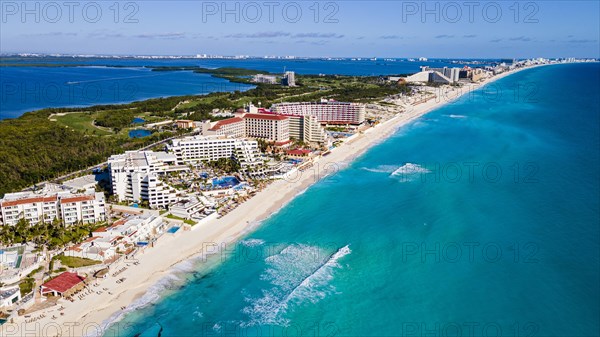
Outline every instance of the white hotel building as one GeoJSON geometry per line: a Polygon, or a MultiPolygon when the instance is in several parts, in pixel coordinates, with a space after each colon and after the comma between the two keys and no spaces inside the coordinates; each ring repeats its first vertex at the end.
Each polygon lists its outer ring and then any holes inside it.
{"type": "Polygon", "coordinates": [[[232,158],[239,162],[242,168],[262,163],[263,159],[260,153],[257,141],[232,138],[223,136],[193,136],[179,139],[174,139],[168,147],[169,151],[176,156],[178,163],[184,163],[206,161],[212,161],[224,158],[232,158]]]}
{"type": "Polygon", "coordinates": [[[246,137],[246,131],[245,122],[243,118],[237,117],[227,119],[216,122],[216,124],[209,129],[207,134],[211,134],[225,136],[230,136],[236,138],[241,138],[246,137]]]}
{"type": "Polygon", "coordinates": [[[209,128],[207,127],[203,128],[203,135],[208,136],[213,135],[228,136],[238,138],[250,137],[263,139],[276,143],[283,144],[289,141],[290,133],[290,122],[288,117],[273,114],[257,113],[245,113],[235,117],[219,121],[215,123],[209,128]]]}
{"type": "Polygon", "coordinates": [[[365,119],[366,109],[364,104],[329,101],[323,100],[320,102],[295,102],[274,104],[270,109],[277,114],[287,116],[315,116],[320,124],[348,124],[357,125],[363,123],[365,119]]]}
{"type": "Polygon", "coordinates": [[[129,151],[124,154],[111,156],[108,161],[108,165],[112,189],[113,194],[121,201],[130,201],[135,202],[148,201],[150,208],[165,208],[170,204],[176,201],[176,190],[160,180],[159,176],[169,172],[187,170],[187,166],[182,166],[176,165],[178,159],[175,155],[162,152],[144,151],[129,151]]]}
{"type": "Polygon", "coordinates": [[[243,118],[245,122],[246,136],[264,139],[278,143],[285,143],[289,141],[289,119],[284,116],[269,114],[259,114],[247,113],[243,118]]]}
{"type": "Polygon", "coordinates": [[[94,223],[105,219],[105,208],[104,195],[101,191],[96,193],[92,193],[85,195],[66,197],[60,198],[61,217],[66,225],[72,225],[78,222],[87,223],[94,223]]]}
{"type": "Polygon", "coordinates": [[[96,193],[93,189],[89,189],[82,193],[76,194],[66,189],[48,184],[43,190],[36,192],[22,192],[6,194],[0,201],[0,223],[7,225],[15,225],[22,218],[33,224],[43,221],[48,223],[60,218],[66,225],[72,225],[78,223],[94,223],[106,220],[104,193],[96,193]]]}

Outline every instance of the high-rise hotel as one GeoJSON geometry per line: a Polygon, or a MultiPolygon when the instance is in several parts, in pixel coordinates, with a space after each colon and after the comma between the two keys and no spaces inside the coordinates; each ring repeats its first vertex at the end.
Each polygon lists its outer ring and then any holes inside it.
{"type": "Polygon", "coordinates": [[[320,124],[345,124],[358,125],[365,121],[365,104],[321,100],[320,102],[299,102],[281,103],[275,104],[271,107],[271,111],[277,114],[287,116],[315,116],[320,124]]]}
{"type": "Polygon", "coordinates": [[[168,154],[163,152],[143,151],[129,151],[123,154],[110,156],[108,163],[112,192],[120,201],[131,201],[135,202],[148,201],[150,208],[165,208],[176,201],[177,194],[176,190],[160,180],[160,176],[168,172],[187,170],[187,166],[181,166],[177,165],[177,157],[173,154],[168,154]]]}

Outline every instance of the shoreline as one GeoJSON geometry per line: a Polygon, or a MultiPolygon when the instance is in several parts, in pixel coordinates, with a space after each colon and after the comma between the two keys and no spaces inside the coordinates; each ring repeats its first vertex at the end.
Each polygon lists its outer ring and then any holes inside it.
{"type": "MultiPolygon", "coordinates": [[[[316,160],[313,167],[301,173],[299,177],[274,181],[263,190],[228,214],[219,219],[195,226],[191,231],[181,231],[171,236],[164,237],[156,243],[155,247],[146,250],[135,257],[139,265],[126,270],[117,277],[127,279],[121,284],[115,284],[116,277],[109,276],[105,279],[95,281],[100,284],[94,291],[104,288],[109,289],[101,294],[91,293],[86,299],[64,304],[63,315],[58,313],[59,305],[38,313],[44,313],[47,317],[36,321],[35,330],[48,334],[45,330],[48,324],[55,326],[51,330],[60,331],[59,335],[80,336],[94,333],[93,327],[100,328],[100,336],[111,326],[119,321],[125,313],[137,307],[136,302],[145,296],[152,295],[147,292],[173,272],[174,267],[183,262],[213,253],[215,245],[233,244],[256,229],[267,219],[328,174],[327,169],[354,161],[372,147],[386,140],[400,128],[430,112],[453,102],[470,93],[498,80],[525,70],[545,65],[538,65],[518,69],[497,75],[482,82],[444,92],[436,91],[435,98],[414,106],[386,121],[346,141],[327,156],[316,160]],[[170,253],[177,246],[177,254],[170,253]],[[58,316],[54,321],[50,317],[54,314],[58,316]]],[[[22,316],[15,319],[15,336],[32,329],[22,316]]],[[[126,265],[126,261],[119,261],[113,268],[118,269],[126,265]]],[[[0,328],[1,332],[13,324],[6,324],[0,328]]]]}
{"type": "MultiPolygon", "coordinates": [[[[232,93],[236,91],[242,92],[256,88],[257,85],[234,81],[228,78],[217,76],[220,74],[207,72],[206,73],[194,72],[199,75],[206,75],[218,81],[224,81],[215,85],[225,86],[228,85],[237,86],[229,90],[224,90],[201,92],[187,94],[167,95],[154,95],[146,96],[124,100],[117,99],[113,101],[75,104],[61,104],[53,106],[49,106],[29,108],[22,110],[17,110],[0,112],[0,122],[7,120],[17,120],[27,114],[34,114],[51,109],[66,109],[70,110],[81,109],[83,110],[103,106],[124,106],[138,102],[142,102],[159,99],[176,98],[182,98],[193,96],[203,96],[218,92],[227,93],[232,93]],[[248,86],[246,89],[244,86],[248,86]]],[[[152,67],[144,66],[126,66],[104,65],[100,66],[92,65],[79,65],[75,66],[67,65],[62,65],[59,67],[40,67],[43,68],[58,68],[65,67],[94,68],[123,69],[146,69],[150,72],[154,71],[152,67]]],[[[164,73],[177,71],[184,72],[193,72],[193,70],[171,70],[164,73]]],[[[70,84],[66,83],[58,87],[62,93],[62,88],[70,84]]],[[[66,113],[78,113],[78,111],[70,111],[66,113]]],[[[206,87],[206,83],[201,86],[206,87]]],[[[14,67],[18,69],[23,67],[14,67]]],[[[0,68],[3,66],[0,63],[0,68]]]]}

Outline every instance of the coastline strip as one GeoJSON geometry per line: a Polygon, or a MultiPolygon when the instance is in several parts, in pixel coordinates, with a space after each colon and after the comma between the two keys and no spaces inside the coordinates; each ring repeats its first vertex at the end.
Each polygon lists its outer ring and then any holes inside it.
{"type": "MultiPolygon", "coordinates": [[[[293,181],[279,180],[272,183],[262,191],[220,219],[211,221],[192,231],[159,240],[155,247],[135,256],[139,265],[128,269],[118,276],[127,280],[117,285],[113,276],[100,281],[100,286],[110,289],[101,295],[91,294],[84,300],[65,304],[61,315],[55,320],[50,319],[51,314],[39,321],[36,327],[43,330],[47,323],[61,327],[63,335],[83,336],[86,332],[76,330],[95,325],[105,330],[110,325],[115,323],[106,319],[120,315],[114,315],[145,294],[149,288],[171,273],[174,266],[181,262],[205,253],[206,245],[219,246],[235,242],[255,229],[257,223],[269,217],[309,187],[331,172],[309,170],[302,173],[299,178],[293,181]]],[[[432,111],[456,100],[464,95],[481,88],[485,85],[534,66],[515,70],[495,76],[464,91],[453,89],[456,93],[450,101],[440,96],[435,99],[422,103],[358,135],[352,140],[331,151],[329,155],[315,162],[315,167],[325,168],[332,165],[353,161],[372,146],[383,141],[403,126],[432,111]]],[[[31,331],[32,327],[25,329],[24,318],[15,320],[18,331],[31,331]]]]}

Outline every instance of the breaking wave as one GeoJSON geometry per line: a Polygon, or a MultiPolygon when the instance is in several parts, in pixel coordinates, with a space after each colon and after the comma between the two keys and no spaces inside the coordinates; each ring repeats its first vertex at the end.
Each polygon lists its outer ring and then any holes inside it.
{"type": "Polygon", "coordinates": [[[328,283],[334,278],[333,271],[341,267],[338,262],[342,257],[352,253],[348,245],[339,249],[332,254],[327,254],[319,247],[304,245],[290,245],[277,254],[264,259],[269,266],[261,276],[261,280],[270,282],[271,288],[262,290],[262,298],[245,298],[249,305],[242,310],[250,317],[250,321],[242,323],[243,326],[266,325],[276,325],[285,326],[289,325],[289,320],[284,317],[291,303],[297,304],[306,302],[315,303],[323,298],[328,294],[335,292],[335,288],[328,283]]]}
{"type": "Polygon", "coordinates": [[[376,173],[391,173],[395,171],[398,167],[393,165],[380,165],[374,168],[362,167],[361,169],[371,172],[376,173]]]}
{"type": "Polygon", "coordinates": [[[261,239],[248,239],[240,241],[240,244],[247,247],[254,247],[264,245],[265,241],[261,239]]]}
{"type": "Polygon", "coordinates": [[[416,177],[422,174],[430,173],[431,171],[417,164],[410,163],[406,163],[406,164],[400,167],[391,173],[390,176],[398,179],[403,182],[413,181],[416,177]]]}
{"type": "Polygon", "coordinates": [[[418,177],[419,174],[425,174],[431,171],[417,164],[407,163],[401,166],[389,165],[380,165],[374,168],[363,167],[360,169],[367,171],[375,173],[383,173],[387,174],[392,178],[398,179],[403,182],[411,181],[418,177]]]}

